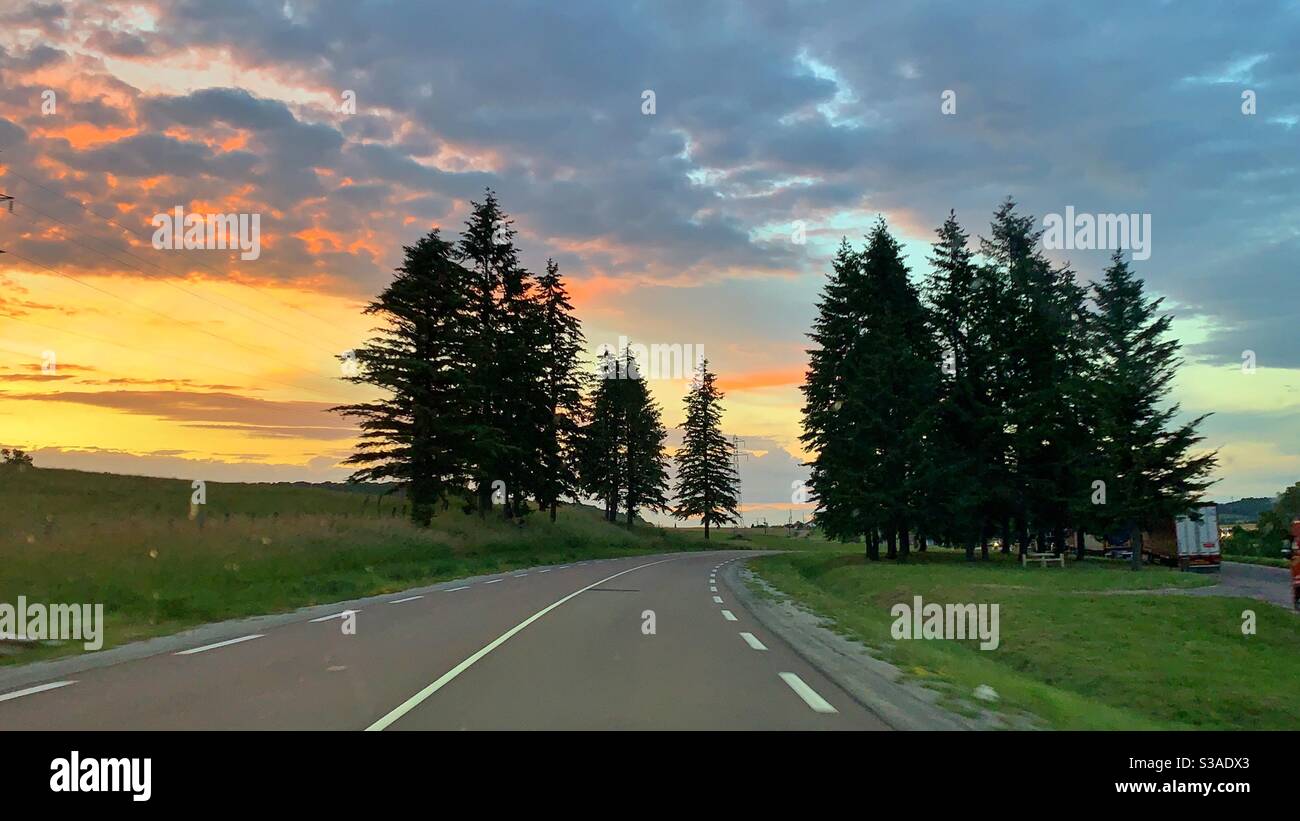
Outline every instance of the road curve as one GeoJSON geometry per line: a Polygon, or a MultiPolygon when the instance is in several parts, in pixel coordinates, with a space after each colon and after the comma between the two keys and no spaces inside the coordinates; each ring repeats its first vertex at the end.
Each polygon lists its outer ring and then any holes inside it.
{"type": "Polygon", "coordinates": [[[307,619],[228,640],[87,671],[69,678],[73,683],[43,682],[0,694],[0,729],[370,729],[387,731],[453,729],[888,729],[883,723],[756,622],[733,595],[718,568],[751,554],[741,550],[620,558],[506,573],[436,590],[394,594],[355,613],[355,635],[345,634],[342,617],[307,619]]]}

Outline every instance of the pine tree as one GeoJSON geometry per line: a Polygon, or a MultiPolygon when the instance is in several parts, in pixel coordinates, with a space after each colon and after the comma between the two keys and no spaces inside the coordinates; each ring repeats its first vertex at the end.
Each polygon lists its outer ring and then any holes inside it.
{"type": "Polygon", "coordinates": [[[477,507],[482,516],[492,507],[492,482],[504,481],[508,495],[503,511],[507,518],[514,514],[512,502],[526,478],[520,474],[532,452],[529,427],[515,425],[532,415],[527,410],[530,398],[523,388],[535,377],[527,349],[525,307],[527,300],[527,274],[520,269],[511,222],[490,189],[482,202],[472,202],[472,211],[457,246],[458,259],[472,273],[465,293],[476,320],[465,340],[474,364],[466,385],[476,405],[481,435],[465,445],[477,490],[477,507]]]}
{"type": "MultiPolygon", "coordinates": [[[[813,457],[808,463],[810,496],[816,501],[815,519],[825,537],[847,542],[877,531],[885,501],[878,487],[867,484],[869,463],[855,452],[854,432],[863,414],[873,407],[859,407],[860,400],[849,392],[851,376],[861,364],[856,361],[861,306],[869,300],[861,272],[861,256],[843,239],[817,306],[818,314],[809,337],[816,346],[808,350],[809,366],[802,390],[805,398],[800,440],[813,457]]],[[[869,557],[875,558],[877,542],[870,534],[867,547],[869,557]]]]}
{"type": "Polygon", "coordinates": [[[1205,478],[1217,462],[1215,454],[1192,455],[1191,450],[1204,439],[1196,432],[1205,415],[1181,424],[1173,423],[1180,411],[1178,403],[1164,407],[1179,361],[1177,340],[1166,338],[1173,316],[1159,313],[1163,300],[1146,298],[1143,281],[1134,275],[1120,253],[1116,251],[1100,285],[1094,284],[1097,311],[1095,340],[1100,357],[1098,367],[1105,377],[1097,386],[1097,425],[1099,460],[1106,493],[1105,504],[1096,506],[1103,533],[1130,528],[1134,532],[1133,569],[1141,567],[1142,533],[1197,508],[1202,493],[1211,483],[1205,478]]]}
{"type": "Polygon", "coordinates": [[[715,375],[708,370],[708,361],[704,360],[684,402],[686,413],[683,444],[676,454],[678,476],[674,516],[681,519],[699,518],[703,521],[705,540],[710,539],[710,526],[739,521],[737,496],[739,480],[733,462],[733,446],[721,432],[722,399],[725,395],[717,388],[715,375]]]}
{"type": "Polygon", "coordinates": [[[485,433],[475,420],[473,397],[466,389],[473,371],[473,350],[468,344],[475,318],[465,297],[470,274],[454,261],[454,248],[435,230],[404,250],[405,258],[394,279],[364,311],[384,321],[368,344],[354,351],[358,374],[346,378],[351,382],[372,385],[389,394],[380,400],[337,407],[336,412],[360,419],[361,443],[345,464],[362,465],[351,478],[358,481],[395,479],[407,489],[413,522],[428,526],[435,505],[461,486],[466,469],[465,443],[485,433]]]}
{"type": "Polygon", "coordinates": [[[536,296],[541,322],[538,353],[540,357],[545,416],[538,456],[537,494],[542,506],[549,509],[552,522],[556,520],[557,500],[562,495],[577,495],[576,443],[579,429],[582,398],[582,379],[579,357],[585,345],[580,322],[575,315],[556,263],[548,259],[545,274],[537,280],[536,296]]]}
{"type": "Polygon", "coordinates": [[[818,503],[816,518],[827,536],[845,541],[866,536],[868,558],[877,559],[880,539],[887,541],[889,558],[908,555],[913,528],[924,529],[930,501],[927,489],[939,480],[934,465],[927,461],[927,430],[935,424],[929,408],[935,397],[939,354],[925,314],[898,245],[882,219],[872,230],[861,253],[842,242],[810,336],[819,346],[809,351],[810,367],[805,385],[804,430],[801,440],[815,455],[811,463],[810,485],[818,503]]]}
{"type": "Polygon", "coordinates": [[[668,466],[664,449],[667,432],[662,422],[660,409],[654,400],[629,348],[622,353],[623,378],[617,380],[617,393],[622,409],[621,451],[624,457],[622,473],[627,526],[632,529],[640,509],[667,512],[670,508],[668,500],[668,466]]]}
{"type": "Polygon", "coordinates": [[[1051,531],[1060,531],[1066,513],[1072,454],[1064,435],[1068,410],[1066,367],[1072,339],[1072,293],[1065,283],[1074,279],[1067,269],[1054,269],[1043,253],[1033,217],[1017,213],[1015,203],[1009,199],[995,213],[990,238],[982,242],[982,252],[994,268],[994,276],[1003,286],[1005,316],[998,331],[1001,337],[999,345],[1000,391],[1008,446],[1003,474],[1016,520],[1020,549],[1027,550],[1032,534],[1037,536],[1041,549],[1051,531]]]}
{"type": "Polygon", "coordinates": [[[621,451],[620,434],[624,425],[624,409],[620,401],[617,355],[614,351],[604,350],[597,356],[596,373],[590,378],[590,388],[584,399],[576,451],[578,470],[578,482],[581,492],[599,499],[604,507],[605,520],[615,522],[623,482],[623,455],[621,451]]]}
{"type": "Polygon", "coordinates": [[[965,547],[968,560],[973,560],[976,543],[986,546],[993,520],[993,500],[988,490],[992,469],[997,460],[998,409],[994,404],[985,312],[991,308],[981,297],[980,270],[968,245],[968,234],[961,228],[953,211],[938,230],[930,259],[932,270],[927,280],[928,312],[939,342],[942,360],[935,409],[935,423],[931,431],[928,451],[931,481],[927,482],[936,529],[945,540],[965,547]]]}
{"type": "Polygon", "coordinates": [[[1097,390],[1107,377],[1099,370],[1097,353],[1094,347],[1094,316],[1088,305],[1088,289],[1076,283],[1072,275],[1068,283],[1062,283],[1070,319],[1063,364],[1063,409],[1061,439],[1068,453],[1068,467],[1060,488],[1062,513],[1074,535],[1076,560],[1086,558],[1085,533],[1094,526],[1095,510],[1092,499],[1099,458],[1097,428],[1097,390]]]}
{"type": "Polygon", "coordinates": [[[926,432],[934,426],[930,411],[935,400],[940,357],[916,288],[912,283],[900,247],[881,218],[870,233],[859,263],[865,285],[853,312],[859,319],[859,333],[853,338],[850,356],[855,365],[849,376],[856,444],[852,451],[867,464],[868,486],[883,503],[882,522],[891,557],[907,558],[913,529],[924,524],[921,519],[927,508],[927,492],[935,481],[928,461],[926,432]]]}

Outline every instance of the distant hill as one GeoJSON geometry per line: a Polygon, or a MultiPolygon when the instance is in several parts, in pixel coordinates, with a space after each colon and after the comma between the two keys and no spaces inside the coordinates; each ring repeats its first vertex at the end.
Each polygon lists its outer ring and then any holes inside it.
{"type": "Polygon", "coordinates": [[[1272,508],[1274,504],[1274,499],[1265,497],[1250,497],[1227,503],[1222,503],[1217,506],[1219,524],[1232,524],[1257,521],[1259,514],[1272,508]]]}
{"type": "MultiPolygon", "coordinates": [[[[48,468],[0,466],[0,542],[8,527],[18,527],[23,522],[41,521],[48,515],[63,520],[83,518],[94,521],[136,515],[160,518],[184,519],[188,515],[192,489],[191,480],[137,476],[48,468]]],[[[207,513],[211,518],[227,514],[261,516],[303,514],[404,515],[406,492],[395,483],[297,482],[252,483],[207,481],[207,513]]],[[[561,502],[562,517],[576,516],[585,522],[603,521],[603,508],[584,503],[576,504],[561,502]]],[[[656,526],[639,515],[636,523],[644,528],[656,526]]],[[[460,510],[460,502],[452,501],[451,510],[460,510]]],[[[547,513],[533,511],[540,522],[547,513]]],[[[626,523],[626,515],[620,514],[619,523],[626,523]]]]}

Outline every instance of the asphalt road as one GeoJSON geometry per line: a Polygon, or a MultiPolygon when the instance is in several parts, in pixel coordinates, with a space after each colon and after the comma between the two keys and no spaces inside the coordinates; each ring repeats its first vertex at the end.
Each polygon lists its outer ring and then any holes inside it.
{"type": "Polygon", "coordinates": [[[722,551],[595,561],[480,579],[422,594],[396,594],[355,613],[355,635],[344,634],[342,618],[296,622],[268,629],[258,637],[125,662],[68,677],[72,683],[45,689],[56,680],[0,692],[0,729],[363,729],[382,730],[487,729],[888,729],[883,723],[759,625],[734,598],[718,566],[747,554],[722,551]],[[647,611],[654,611],[654,634],[646,634],[647,611]]]}
{"type": "Polygon", "coordinates": [[[1186,591],[1190,595],[1242,596],[1260,599],[1290,609],[1293,605],[1289,569],[1224,561],[1215,586],[1196,588],[1186,591]]]}

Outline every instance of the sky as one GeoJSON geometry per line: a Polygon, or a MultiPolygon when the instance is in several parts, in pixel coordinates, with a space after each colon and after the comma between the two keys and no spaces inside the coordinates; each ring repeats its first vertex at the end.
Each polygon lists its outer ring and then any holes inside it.
{"type": "MultiPolygon", "coordinates": [[[[340,480],[356,431],[328,408],[369,394],[341,381],[337,355],[361,343],[372,323],[359,311],[389,280],[404,246],[435,226],[454,237],[487,186],[514,219],[524,263],[538,272],[552,256],[567,279],[592,352],[623,337],[648,344],[703,346],[726,394],[725,433],[739,437],[746,520],[808,515],[792,498],[804,476],[798,414],[810,325],[833,251],[843,237],[855,244],[882,215],[902,242],[915,278],[925,276],[929,242],[951,208],[974,238],[987,233],[991,213],[1009,195],[1029,214],[1149,214],[1149,256],[1133,266],[1172,314],[1185,359],[1173,395],[1186,417],[1212,413],[1201,429],[1219,456],[1214,499],[1273,494],[1300,479],[1300,3],[1292,2],[1021,3],[701,2],[103,2],[30,3],[0,0],[0,191],[17,199],[0,220],[0,445],[29,448],[42,466],[230,481],[340,480]],[[259,215],[259,253],[153,248],[153,217],[183,212],[259,215]]],[[[1100,278],[1109,250],[1049,250],[1085,281],[1100,278]]],[[[681,424],[686,378],[651,381],[669,427],[681,424]]]]}

